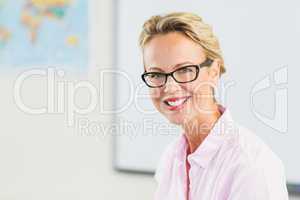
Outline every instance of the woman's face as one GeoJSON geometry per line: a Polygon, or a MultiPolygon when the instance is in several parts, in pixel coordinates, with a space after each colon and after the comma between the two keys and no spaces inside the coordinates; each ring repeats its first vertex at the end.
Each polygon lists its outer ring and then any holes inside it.
{"type": "MultiPolygon", "coordinates": [[[[158,111],[164,115],[170,122],[180,125],[191,120],[194,117],[201,113],[207,112],[209,107],[213,102],[212,86],[215,86],[218,80],[219,74],[219,68],[218,62],[216,59],[210,67],[204,67],[200,69],[198,77],[195,81],[184,83],[177,83],[170,75],[165,85],[159,88],[150,88],[150,95],[154,105],[158,111]]],[[[201,46],[182,34],[174,32],[166,34],[158,35],[151,39],[145,46],[143,52],[144,65],[147,72],[163,72],[168,73],[173,71],[178,68],[188,65],[198,65],[206,60],[205,52],[201,46]]]]}

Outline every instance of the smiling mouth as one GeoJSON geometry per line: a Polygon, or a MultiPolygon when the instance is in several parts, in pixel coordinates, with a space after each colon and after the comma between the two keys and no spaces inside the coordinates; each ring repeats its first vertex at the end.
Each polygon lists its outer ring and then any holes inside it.
{"type": "Polygon", "coordinates": [[[190,97],[189,95],[189,97],[174,99],[166,100],[162,102],[166,103],[164,104],[167,105],[170,110],[177,110],[181,108],[190,97]]]}

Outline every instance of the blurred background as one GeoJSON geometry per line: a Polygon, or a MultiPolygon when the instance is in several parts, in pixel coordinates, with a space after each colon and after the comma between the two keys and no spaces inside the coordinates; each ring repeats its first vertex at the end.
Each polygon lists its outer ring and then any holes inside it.
{"type": "MultiPolygon", "coordinates": [[[[149,176],[120,173],[114,170],[112,163],[112,157],[113,153],[111,136],[102,137],[94,136],[82,136],[76,131],[76,127],[69,127],[64,114],[46,114],[34,115],[22,112],[16,105],[14,98],[14,84],[20,74],[25,70],[38,68],[34,65],[29,67],[8,69],[2,66],[1,72],[0,86],[2,93],[0,103],[1,117],[0,146],[0,200],[67,199],[91,199],[151,199],[155,186],[154,180],[149,176]]],[[[91,41],[90,49],[98,56],[94,56],[95,67],[112,68],[113,58],[113,30],[114,24],[113,1],[107,0],[87,1],[90,5],[90,15],[93,15],[88,23],[91,24],[90,29],[96,37],[96,41],[91,41]]],[[[25,102],[32,106],[40,107],[47,104],[45,89],[47,85],[44,77],[37,76],[25,82],[23,90],[23,97],[25,102]]],[[[89,80],[93,83],[97,76],[93,74],[94,69],[90,69],[86,66],[81,66],[80,72],[76,71],[65,70],[65,76],[56,81],[77,82],[81,80],[89,80]]],[[[97,112],[92,112],[87,117],[109,123],[112,115],[102,115],[97,112]]],[[[76,96],[77,103],[84,106],[88,100],[84,91],[76,96]]],[[[112,98],[111,85],[105,85],[105,99],[108,103],[112,98]]],[[[7,6],[11,4],[21,7],[24,2],[10,0],[5,2],[7,6]]],[[[48,37],[49,43],[54,42],[56,38],[48,37]]],[[[83,26],[83,31],[87,31],[85,22],[78,27],[83,26]]],[[[41,52],[44,57],[53,55],[41,52]]],[[[25,32],[25,37],[32,37],[25,32]]],[[[5,21],[1,14],[1,22],[5,21]]],[[[16,34],[11,32],[11,38],[16,34]]],[[[48,49],[39,49],[44,52],[48,49]]],[[[16,59],[11,56],[12,62],[16,59]]]]}
{"type": "MultiPolygon", "coordinates": [[[[65,199],[80,200],[108,199],[115,200],[120,199],[141,200],[152,199],[156,187],[152,174],[121,171],[115,165],[115,139],[107,127],[111,127],[114,117],[112,113],[102,111],[114,109],[114,101],[120,97],[115,92],[115,85],[113,77],[107,76],[103,81],[98,71],[115,69],[117,46],[117,4],[121,2],[134,10],[139,9],[139,5],[133,4],[129,1],[93,0],[0,0],[0,87],[1,91],[0,102],[0,117],[1,121],[0,140],[0,200],[25,200],[52,199],[61,200],[65,199]],[[87,133],[81,130],[86,122],[101,122],[101,126],[90,127],[91,131],[87,133]],[[98,97],[95,103],[92,99],[93,95],[98,97]]],[[[294,2],[290,10],[284,10],[278,15],[285,15],[289,14],[296,19],[292,13],[298,9],[300,5],[294,2]]],[[[289,53],[287,48],[282,48],[282,54],[290,56],[297,60],[297,52],[289,53]]],[[[299,148],[294,150],[294,159],[298,161],[299,148]]],[[[283,21],[291,27],[298,25],[290,21],[283,21]]],[[[272,9],[272,5],[265,6],[266,14],[272,9]]],[[[291,200],[300,199],[296,194],[291,194],[291,200]]],[[[288,29],[293,37],[299,33],[288,29]]],[[[283,44],[286,38],[278,38],[283,44]]],[[[299,44],[299,41],[285,46],[299,44]]],[[[232,59],[231,55],[227,55],[228,60],[232,59]]],[[[176,6],[170,5],[170,10],[176,6]]],[[[149,10],[151,4],[148,0],[149,10]]]]}

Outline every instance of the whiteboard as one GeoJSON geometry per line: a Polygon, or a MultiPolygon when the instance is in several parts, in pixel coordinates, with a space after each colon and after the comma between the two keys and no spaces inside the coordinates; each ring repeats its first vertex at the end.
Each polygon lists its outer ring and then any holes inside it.
{"type": "Polygon", "coordinates": [[[299,1],[274,1],[268,0],[264,1],[256,0],[249,1],[227,0],[188,0],[182,1],[178,0],[168,1],[151,0],[145,1],[135,0],[127,1],[116,1],[115,36],[115,70],[117,71],[114,75],[115,84],[114,93],[114,123],[119,124],[118,128],[114,137],[114,165],[116,169],[131,172],[138,172],[153,173],[163,150],[181,131],[178,127],[170,125],[167,120],[157,113],[147,95],[149,90],[143,83],[140,76],[143,72],[142,58],[138,43],[138,37],[144,21],[153,15],[176,11],[190,11],[199,14],[205,22],[211,25],[220,42],[224,57],[227,70],[219,85],[220,94],[216,97],[222,104],[230,110],[234,119],[241,124],[254,132],[265,141],[282,160],[286,168],[288,182],[295,188],[300,184],[300,135],[297,129],[297,115],[299,111],[300,61],[299,62],[300,30],[299,24],[300,14],[298,9],[300,5],[299,1]]]}

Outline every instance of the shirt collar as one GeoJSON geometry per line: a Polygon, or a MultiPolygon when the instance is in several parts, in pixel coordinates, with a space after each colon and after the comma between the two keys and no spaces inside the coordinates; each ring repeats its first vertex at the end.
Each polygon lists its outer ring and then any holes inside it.
{"type": "MultiPolygon", "coordinates": [[[[221,115],[208,135],[201,144],[193,153],[188,155],[187,160],[192,164],[193,162],[199,165],[204,168],[205,168],[214,157],[218,151],[224,141],[231,135],[235,133],[235,127],[230,113],[228,109],[220,105],[218,105],[220,111],[222,115],[221,115]]],[[[183,132],[179,139],[179,144],[177,145],[176,154],[177,158],[182,162],[185,162],[187,150],[187,140],[183,132]]]]}

